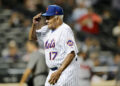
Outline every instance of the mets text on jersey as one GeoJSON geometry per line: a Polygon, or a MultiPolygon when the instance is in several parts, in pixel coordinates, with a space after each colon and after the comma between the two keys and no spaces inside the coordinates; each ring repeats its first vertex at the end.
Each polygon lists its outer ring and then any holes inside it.
{"type": "Polygon", "coordinates": [[[55,42],[53,38],[49,43],[49,41],[48,39],[45,43],[45,49],[54,48],[55,46],[55,42]]]}

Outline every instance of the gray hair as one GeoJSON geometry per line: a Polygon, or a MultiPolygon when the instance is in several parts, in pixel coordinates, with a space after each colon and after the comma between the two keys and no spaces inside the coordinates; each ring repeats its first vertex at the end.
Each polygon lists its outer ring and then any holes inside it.
{"type": "Polygon", "coordinates": [[[61,15],[56,15],[55,18],[59,17],[63,22],[63,17],[65,16],[61,15]]]}

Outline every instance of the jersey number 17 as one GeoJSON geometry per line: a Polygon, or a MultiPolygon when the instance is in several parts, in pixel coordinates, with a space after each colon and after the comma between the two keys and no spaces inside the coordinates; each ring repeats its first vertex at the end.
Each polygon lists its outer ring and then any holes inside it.
{"type": "Polygon", "coordinates": [[[57,56],[57,52],[50,52],[49,54],[50,60],[54,60],[56,57],[57,56]]]}

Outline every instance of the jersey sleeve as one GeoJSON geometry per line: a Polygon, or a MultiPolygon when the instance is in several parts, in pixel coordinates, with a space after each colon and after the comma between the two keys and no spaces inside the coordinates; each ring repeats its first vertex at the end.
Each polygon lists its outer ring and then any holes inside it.
{"type": "Polygon", "coordinates": [[[78,51],[74,37],[74,35],[71,29],[67,29],[69,30],[65,30],[63,35],[64,41],[63,39],[64,44],[65,52],[68,54],[72,52],[73,50],[77,55],[78,51]]]}
{"type": "Polygon", "coordinates": [[[45,38],[47,33],[49,30],[47,26],[43,26],[41,29],[37,30],[36,29],[36,33],[38,41],[41,40],[39,41],[44,41],[45,38]]]}

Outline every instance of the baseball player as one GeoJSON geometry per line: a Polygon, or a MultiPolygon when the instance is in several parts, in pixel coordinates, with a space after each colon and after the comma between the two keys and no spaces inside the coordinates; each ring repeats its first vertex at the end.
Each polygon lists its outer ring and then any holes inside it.
{"type": "Polygon", "coordinates": [[[91,78],[92,73],[92,69],[94,65],[92,61],[88,58],[88,52],[86,51],[80,51],[78,54],[78,58],[79,56],[78,60],[79,68],[80,68],[78,76],[79,76],[79,86],[91,86],[90,80],[91,78]]]}
{"type": "Polygon", "coordinates": [[[42,14],[41,13],[37,15],[33,18],[33,23],[32,27],[30,31],[29,38],[31,40],[35,40],[37,39],[39,43],[40,42],[42,41],[44,42],[45,54],[46,59],[46,63],[50,70],[46,81],[45,86],[78,86],[78,72],[77,53],[78,52],[75,41],[74,36],[74,35],[71,29],[68,25],[63,22],[63,10],[60,6],[54,5],[49,5],[46,11],[46,13],[42,14]],[[44,16],[46,21],[47,25],[43,25],[45,24],[41,21],[43,21],[43,17],[41,16],[44,16]],[[36,37],[37,34],[37,38],[36,37]]]}

